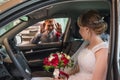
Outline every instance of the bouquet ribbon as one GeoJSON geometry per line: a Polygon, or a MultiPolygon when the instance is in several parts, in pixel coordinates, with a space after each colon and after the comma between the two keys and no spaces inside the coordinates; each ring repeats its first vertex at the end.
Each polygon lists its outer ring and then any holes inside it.
{"type": "Polygon", "coordinates": [[[66,73],[62,71],[60,71],[60,74],[66,76],[68,80],[69,76],[67,73],[66,73]]]}

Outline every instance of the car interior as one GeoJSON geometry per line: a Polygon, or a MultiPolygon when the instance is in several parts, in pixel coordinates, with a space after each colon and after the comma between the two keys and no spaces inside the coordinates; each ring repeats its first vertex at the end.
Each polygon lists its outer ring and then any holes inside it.
{"type": "Polygon", "coordinates": [[[11,29],[4,37],[6,37],[3,42],[5,46],[0,45],[0,53],[4,53],[7,55],[7,53],[13,62],[13,63],[4,62],[4,66],[5,65],[3,69],[6,70],[7,73],[3,78],[7,76],[11,78],[19,79],[22,78],[21,74],[19,73],[23,73],[27,77],[50,77],[54,76],[52,74],[53,70],[52,70],[49,72],[45,71],[43,65],[43,59],[48,56],[52,53],[54,53],[58,51],[61,52],[61,51],[66,53],[71,56],[74,54],[84,41],[80,35],[79,32],[79,28],[77,24],[77,20],[78,16],[80,16],[81,13],[86,11],[87,10],[94,9],[99,11],[104,18],[104,19],[108,24],[108,28],[106,32],[102,37],[103,37],[103,39],[108,41],[110,33],[110,8],[109,3],[103,1],[97,2],[98,1],[88,2],[84,1],[82,2],[78,1],[68,2],[70,1],[63,3],[57,3],[45,6],[46,7],[39,8],[27,14],[22,16],[19,18],[20,22],[11,29]],[[39,22],[49,19],[59,19],[62,18],[67,18],[66,26],[63,28],[65,29],[62,35],[61,41],[55,42],[46,43],[34,44],[29,43],[23,44],[21,44],[23,40],[21,35],[20,34],[22,31],[28,29],[28,27],[32,26],[39,22]],[[28,75],[27,75],[22,72],[22,67],[23,69],[24,70],[28,70],[28,75]],[[22,19],[23,16],[27,18],[27,20],[22,19]],[[19,72],[17,71],[18,67],[21,71],[19,72]],[[18,36],[20,39],[21,40],[16,40],[19,38],[15,38],[18,36]],[[20,41],[20,43],[16,42],[19,41],[20,41]],[[7,68],[5,67],[6,65],[7,67],[7,68]],[[11,75],[12,73],[12,77],[11,75]],[[11,34],[13,35],[10,35],[11,34]],[[20,65],[22,66],[19,66],[20,65]]]}

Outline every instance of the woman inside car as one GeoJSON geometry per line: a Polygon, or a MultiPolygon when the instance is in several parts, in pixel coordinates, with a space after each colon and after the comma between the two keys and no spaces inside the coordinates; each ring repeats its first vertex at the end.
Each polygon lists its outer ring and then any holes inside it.
{"type": "MultiPolygon", "coordinates": [[[[107,24],[104,20],[104,17],[101,17],[99,13],[95,10],[91,10],[87,12],[86,13],[79,17],[78,18],[78,25],[80,29],[79,28],[79,32],[82,37],[85,41],[86,43],[83,48],[79,48],[77,52],[75,53],[74,58],[75,62],[75,66],[68,72],[69,76],[68,80],[106,80],[107,67],[108,51],[108,43],[103,41],[101,37],[100,36],[101,34],[105,32],[107,28],[107,24]]],[[[65,80],[63,79],[53,79],[56,80],[65,80]]]]}

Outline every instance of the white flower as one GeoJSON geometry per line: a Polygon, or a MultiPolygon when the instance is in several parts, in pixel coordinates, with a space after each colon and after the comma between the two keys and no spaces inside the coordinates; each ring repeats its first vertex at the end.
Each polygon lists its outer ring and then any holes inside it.
{"type": "Polygon", "coordinates": [[[64,54],[67,59],[70,59],[70,56],[66,54],[64,54]]]}
{"type": "Polygon", "coordinates": [[[59,60],[61,59],[62,55],[59,53],[57,53],[59,60]]]}
{"type": "Polygon", "coordinates": [[[62,56],[63,55],[59,54],[58,57],[61,58],[62,56]]]}
{"type": "Polygon", "coordinates": [[[51,56],[47,59],[50,61],[53,61],[51,60],[55,57],[53,55],[49,55],[51,56]]]}
{"type": "Polygon", "coordinates": [[[65,56],[67,57],[65,58],[70,59],[70,56],[68,55],[65,56]]]}

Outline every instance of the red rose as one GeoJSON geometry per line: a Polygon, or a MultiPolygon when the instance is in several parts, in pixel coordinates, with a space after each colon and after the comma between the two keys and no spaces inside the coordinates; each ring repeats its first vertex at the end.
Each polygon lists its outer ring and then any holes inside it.
{"type": "Polygon", "coordinates": [[[62,56],[61,60],[63,61],[65,67],[68,63],[70,61],[64,56],[62,56]]]}
{"type": "Polygon", "coordinates": [[[59,37],[60,37],[61,33],[57,32],[56,31],[56,36],[59,37]]]}
{"type": "Polygon", "coordinates": [[[59,52],[52,54],[51,53],[49,57],[45,58],[43,62],[45,66],[45,68],[48,72],[49,69],[54,67],[55,68],[59,68],[67,66],[69,66],[69,58],[66,58],[69,56],[62,52],[58,53],[59,52]]]}
{"type": "Polygon", "coordinates": [[[56,31],[56,36],[58,40],[59,40],[59,39],[61,35],[61,33],[57,32],[56,31]]]}
{"type": "Polygon", "coordinates": [[[48,61],[48,57],[46,57],[43,62],[44,64],[49,66],[50,64],[49,59],[48,61]]]}
{"type": "Polygon", "coordinates": [[[51,64],[52,66],[57,67],[59,63],[59,59],[60,58],[56,57],[52,59],[51,64]]]}
{"type": "Polygon", "coordinates": [[[52,56],[55,56],[53,57],[58,58],[58,55],[56,54],[52,54],[52,56]]]}

